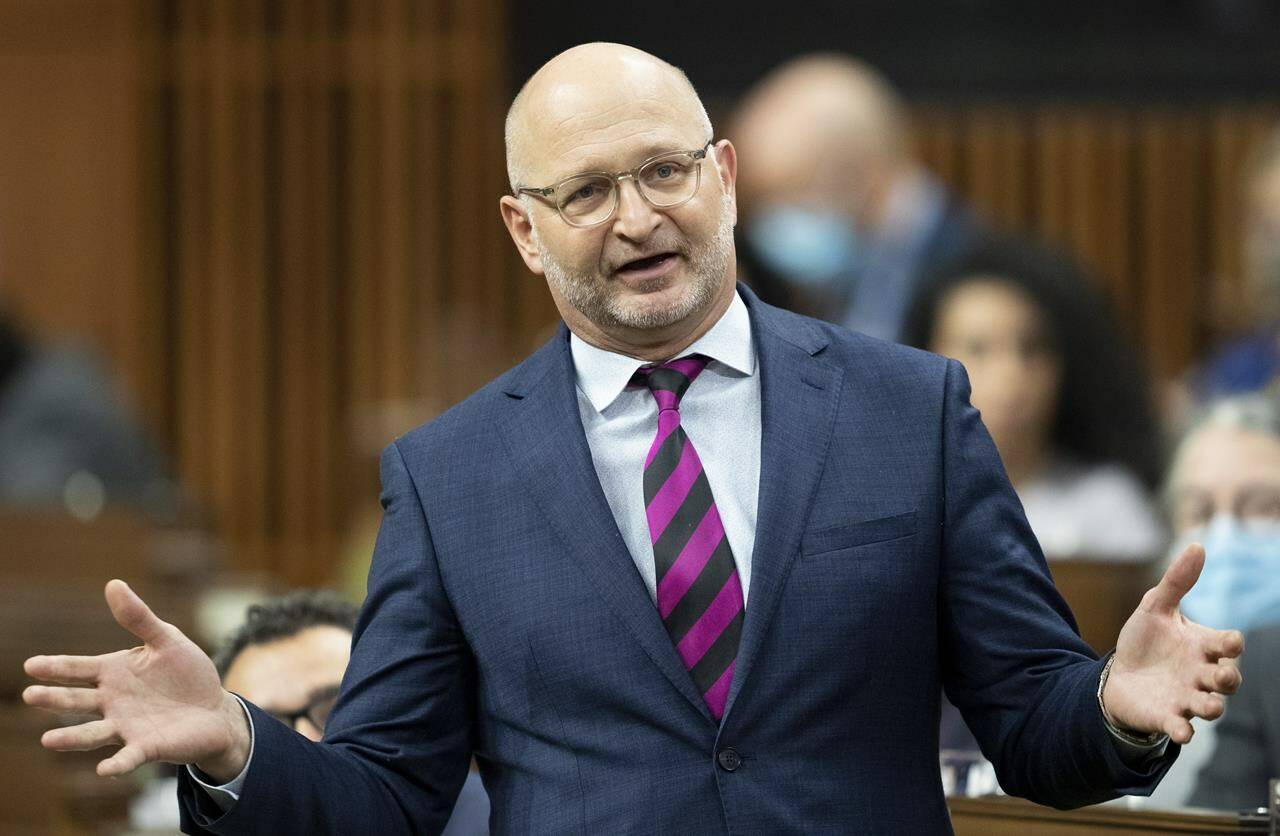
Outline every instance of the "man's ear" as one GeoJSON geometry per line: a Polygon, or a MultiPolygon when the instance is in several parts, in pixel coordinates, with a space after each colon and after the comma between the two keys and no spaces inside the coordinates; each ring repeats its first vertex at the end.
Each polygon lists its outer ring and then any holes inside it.
{"type": "Polygon", "coordinates": [[[511,195],[504,195],[500,200],[500,214],[519,253],[528,268],[535,274],[540,276],[544,275],[540,252],[534,241],[532,225],[525,206],[521,200],[511,195]]]}
{"type": "Polygon", "coordinates": [[[724,192],[730,196],[733,212],[733,217],[735,224],[737,219],[736,192],[736,181],[737,169],[736,150],[730,141],[726,139],[722,139],[712,147],[710,153],[714,159],[716,172],[722,184],[724,192]]]}

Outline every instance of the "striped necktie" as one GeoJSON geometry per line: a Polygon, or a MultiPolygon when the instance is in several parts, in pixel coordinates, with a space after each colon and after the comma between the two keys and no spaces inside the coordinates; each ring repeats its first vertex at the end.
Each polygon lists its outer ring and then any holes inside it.
{"type": "Polygon", "coordinates": [[[659,407],[657,433],[646,458],[643,481],[647,517],[655,557],[658,607],[662,621],[695,685],[717,722],[723,715],[733,675],[744,615],[744,599],[735,561],[698,454],[680,423],[679,401],[710,360],[696,355],[638,370],[632,384],[649,388],[659,407]]]}

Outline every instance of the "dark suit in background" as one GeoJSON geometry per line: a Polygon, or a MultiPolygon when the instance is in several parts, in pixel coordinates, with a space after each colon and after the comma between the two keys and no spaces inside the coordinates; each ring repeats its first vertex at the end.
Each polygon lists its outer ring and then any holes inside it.
{"type": "Polygon", "coordinates": [[[1215,748],[1208,762],[1201,771],[1188,803],[1193,806],[1227,809],[1242,809],[1266,806],[1269,779],[1280,778],[1280,624],[1258,629],[1247,636],[1248,653],[1240,659],[1244,682],[1239,691],[1228,699],[1226,713],[1218,723],[1215,748]]]}

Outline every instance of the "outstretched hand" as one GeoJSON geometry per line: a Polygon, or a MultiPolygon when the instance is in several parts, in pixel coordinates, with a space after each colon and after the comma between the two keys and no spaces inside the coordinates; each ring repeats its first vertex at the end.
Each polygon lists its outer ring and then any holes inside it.
{"type": "Polygon", "coordinates": [[[121,746],[114,754],[98,763],[97,772],[103,776],[121,776],[148,762],[192,763],[217,780],[228,781],[240,773],[248,757],[250,734],[242,709],[235,698],[222,688],[217,672],[203,651],[174,626],[160,620],[122,580],[111,580],[105,588],[106,600],[116,621],[143,642],[141,646],[98,656],[34,656],[23,665],[29,676],[50,684],[29,686],[22,694],[27,704],[57,712],[97,715],[99,719],[45,732],[41,742],[47,748],[62,751],[90,750],[111,745],[121,746]]]}
{"type": "Polygon", "coordinates": [[[1190,718],[1217,719],[1224,711],[1223,695],[1235,693],[1242,679],[1234,660],[1243,652],[1244,639],[1239,630],[1215,630],[1190,621],[1180,611],[1179,604],[1198,579],[1206,557],[1202,545],[1191,544],[1171,563],[1158,584],[1146,593],[1136,611],[1129,617],[1120,634],[1112,668],[1102,696],[1106,711],[1121,728],[1141,733],[1164,733],[1180,745],[1189,741],[1193,733],[1190,718]]]}

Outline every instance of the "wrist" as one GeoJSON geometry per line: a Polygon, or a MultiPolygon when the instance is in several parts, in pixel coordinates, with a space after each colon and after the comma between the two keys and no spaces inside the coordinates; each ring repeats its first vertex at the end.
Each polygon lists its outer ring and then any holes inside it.
{"type": "Polygon", "coordinates": [[[1121,739],[1133,745],[1140,746],[1151,746],[1158,742],[1161,735],[1157,732],[1140,732],[1127,727],[1118,722],[1107,709],[1105,697],[1108,683],[1116,657],[1114,653],[1108,658],[1100,676],[1097,697],[1099,708],[1105,723],[1110,731],[1121,739]]]}
{"type": "Polygon", "coordinates": [[[193,765],[200,771],[220,784],[230,783],[244,770],[250,755],[252,737],[248,719],[245,709],[237,698],[229,692],[224,691],[224,698],[221,714],[226,727],[226,744],[222,749],[198,761],[193,765]]]}

